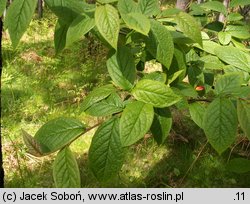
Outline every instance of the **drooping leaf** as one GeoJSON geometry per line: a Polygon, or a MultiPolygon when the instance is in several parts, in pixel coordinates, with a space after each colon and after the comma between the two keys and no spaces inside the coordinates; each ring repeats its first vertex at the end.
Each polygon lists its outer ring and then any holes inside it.
{"type": "Polygon", "coordinates": [[[59,152],[58,153],[55,160],[53,164],[53,177],[57,188],[80,188],[81,186],[80,171],[75,157],[71,151],[69,147],[65,147],[59,152]]]}
{"type": "Polygon", "coordinates": [[[209,105],[205,114],[203,123],[203,127],[206,135],[209,142],[216,151],[220,154],[223,152],[235,141],[236,137],[237,127],[238,123],[237,118],[237,113],[233,103],[228,99],[224,98],[217,98],[209,105]]]}
{"type": "Polygon", "coordinates": [[[119,129],[119,118],[111,118],[102,124],[97,130],[92,140],[91,145],[89,151],[89,156],[90,168],[94,174],[96,178],[100,181],[106,181],[115,176],[119,171],[122,166],[123,162],[124,154],[123,148],[121,144],[119,129]]]}
{"type": "Polygon", "coordinates": [[[100,33],[103,37],[113,48],[117,49],[117,45],[119,32],[120,28],[120,22],[118,12],[114,7],[108,4],[105,4],[107,5],[97,7],[95,13],[95,23],[100,33]]]}
{"type": "Polygon", "coordinates": [[[169,108],[165,108],[161,109],[160,108],[156,108],[155,111],[154,119],[152,125],[150,129],[154,137],[154,138],[159,145],[164,143],[164,142],[169,134],[170,131],[172,126],[172,117],[169,108]]]}
{"type": "Polygon", "coordinates": [[[174,46],[172,37],[168,29],[158,22],[154,20],[151,20],[151,30],[149,33],[149,37],[146,42],[147,48],[150,53],[161,63],[166,67],[169,68],[171,64],[174,52],[174,46]]]}
{"type": "Polygon", "coordinates": [[[54,42],[55,48],[57,54],[59,53],[65,48],[66,44],[66,39],[67,33],[69,26],[69,25],[60,20],[58,20],[55,28],[54,38],[54,42]]]}
{"type": "Polygon", "coordinates": [[[90,18],[89,17],[80,15],[71,23],[67,32],[66,41],[66,45],[68,46],[77,41],[86,34],[95,26],[95,22],[94,19],[90,18]]]}
{"type": "Polygon", "coordinates": [[[181,97],[174,93],[173,90],[164,84],[160,82],[146,79],[142,79],[144,80],[139,81],[134,89],[133,88],[132,94],[137,100],[153,105],[154,107],[158,107],[161,108],[170,106],[176,103],[180,100],[181,100],[181,97]]]}
{"type": "Polygon", "coordinates": [[[231,39],[231,34],[227,32],[219,32],[218,34],[218,38],[220,42],[222,45],[226,45],[230,43],[231,39]]]}
{"type": "Polygon", "coordinates": [[[131,52],[131,51],[132,50],[125,46],[121,47],[118,47],[117,52],[113,55],[107,60],[107,65],[108,71],[114,83],[118,86],[126,90],[127,90],[131,89],[135,79],[136,75],[136,70],[135,65],[134,58],[131,52]]]}
{"type": "Polygon", "coordinates": [[[156,15],[160,13],[160,8],[158,0],[140,0],[138,4],[138,10],[143,14],[149,16],[156,15]]]}
{"type": "Polygon", "coordinates": [[[150,20],[144,15],[140,13],[129,13],[127,14],[121,14],[122,18],[126,24],[129,28],[134,30],[138,32],[143,34],[144,35],[148,35],[148,34],[150,30],[150,20]]]}
{"type": "Polygon", "coordinates": [[[1,0],[0,3],[0,16],[2,16],[4,12],[4,11],[6,8],[7,0],[1,0]]]}
{"type": "Polygon", "coordinates": [[[250,160],[242,158],[237,158],[230,160],[228,164],[227,163],[227,168],[229,171],[241,174],[242,173],[246,173],[250,171],[250,160]]]}
{"type": "Polygon", "coordinates": [[[114,93],[113,93],[106,99],[94,104],[88,108],[85,112],[90,115],[99,117],[102,116],[102,117],[114,114],[115,113],[121,112],[123,109],[123,103],[121,99],[118,94],[114,93]]]}
{"type": "Polygon", "coordinates": [[[248,138],[250,141],[250,124],[249,126],[250,122],[250,102],[246,100],[246,101],[239,99],[237,102],[237,109],[238,119],[241,127],[245,134],[248,138]]]}
{"type": "Polygon", "coordinates": [[[221,60],[230,65],[232,65],[239,68],[239,69],[244,70],[248,72],[250,72],[250,55],[245,53],[238,49],[234,47],[230,46],[223,46],[215,48],[215,53],[221,60]]]}
{"type": "Polygon", "coordinates": [[[118,2],[118,6],[117,6],[120,13],[123,14],[127,14],[132,12],[136,12],[137,8],[137,3],[132,0],[119,0],[118,2]]]}
{"type": "Polygon", "coordinates": [[[115,88],[111,84],[96,88],[91,92],[88,95],[84,100],[82,104],[81,105],[81,110],[84,111],[94,104],[104,99],[110,95],[111,94],[115,92],[115,88]]]}
{"type": "Polygon", "coordinates": [[[30,22],[31,22],[33,14],[35,10],[37,3],[36,1],[32,0],[16,0],[11,3],[11,4],[7,12],[5,23],[6,27],[8,30],[13,47],[16,48],[24,33],[28,27],[30,22]]]}
{"type": "Polygon", "coordinates": [[[241,75],[238,73],[229,73],[231,74],[227,74],[220,76],[215,85],[215,90],[217,94],[233,94],[234,92],[234,90],[238,90],[240,88],[243,81],[242,75],[241,75]]]}
{"type": "Polygon", "coordinates": [[[149,130],[151,126],[153,120],[154,114],[153,106],[149,104],[146,104],[142,102],[138,101],[134,102],[132,102],[127,105],[122,114],[120,122],[120,128],[121,140],[122,146],[129,146],[133,144],[139,140],[144,137],[144,136],[149,130]]]}
{"type": "Polygon", "coordinates": [[[200,103],[197,102],[189,104],[189,110],[192,120],[201,128],[203,128],[203,123],[204,115],[206,111],[206,109],[204,105],[200,103]]]}
{"type": "Polygon", "coordinates": [[[200,4],[200,7],[214,11],[216,11],[225,15],[227,14],[227,10],[225,6],[224,6],[222,2],[216,1],[209,1],[211,2],[207,2],[200,4]]]}
{"type": "Polygon", "coordinates": [[[62,148],[73,141],[82,134],[83,134],[86,128],[84,124],[79,121],[75,119],[69,118],[61,117],[52,120],[43,125],[37,132],[34,137],[34,139],[38,141],[38,143],[42,145],[41,148],[42,153],[45,154],[51,153],[56,151],[62,148]]]}
{"type": "Polygon", "coordinates": [[[202,46],[202,39],[201,34],[200,27],[196,20],[191,16],[188,14],[184,12],[180,12],[177,16],[176,14],[175,20],[177,24],[178,29],[195,42],[202,46]]]}

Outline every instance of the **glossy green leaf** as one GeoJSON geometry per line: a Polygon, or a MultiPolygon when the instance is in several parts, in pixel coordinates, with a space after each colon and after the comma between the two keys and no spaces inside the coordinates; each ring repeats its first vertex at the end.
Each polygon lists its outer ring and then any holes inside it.
{"type": "Polygon", "coordinates": [[[81,110],[84,111],[90,107],[94,104],[106,98],[111,94],[115,92],[117,90],[113,87],[114,86],[111,84],[96,88],[91,92],[89,93],[85,99],[84,99],[82,104],[81,105],[81,110]]]}
{"type": "Polygon", "coordinates": [[[85,125],[79,121],[75,119],[69,118],[61,117],[52,120],[43,125],[37,132],[34,137],[42,146],[41,145],[42,151],[42,153],[46,154],[57,151],[58,150],[69,144],[77,138],[82,134],[84,133],[85,129],[85,125]]]}
{"type": "Polygon", "coordinates": [[[245,40],[250,38],[249,27],[247,26],[243,26],[239,25],[241,26],[235,25],[228,25],[226,28],[226,32],[230,34],[232,36],[236,38],[242,39],[244,40],[245,38],[245,40]]]}
{"type": "Polygon", "coordinates": [[[232,0],[230,3],[230,7],[244,6],[249,5],[250,5],[250,0],[232,0]]]}
{"type": "Polygon", "coordinates": [[[65,48],[66,44],[66,39],[67,33],[69,26],[69,25],[60,20],[58,20],[55,28],[54,37],[54,41],[55,49],[57,54],[59,53],[65,48]]]}
{"type": "Polygon", "coordinates": [[[231,160],[230,160],[228,164],[227,165],[227,169],[232,172],[238,173],[242,174],[240,173],[245,173],[250,172],[250,160],[242,158],[236,158],[231,160]]]}
{"type": "Polygon", "coordinates": [[[149,130],[153,121],[154,113],[153,106],[149,104],[146,104],[142,102],[138,101],[136,101],[128,104],[122,114],[120,122],[120,128],[121,140],[122,146],[129,146],[133,144],[139,140],[144,137],[144,136],[149,130]]]}
{"type": "Polygon", "coordinates": [[[153,72],[151,73],[145,74],[143,78],[144,79],[146,79],[158,81],[164,83],[166,82],[167,77],[165,73],[159,72],[153,72]]]}
{"type": "Polygon", "coordinates": [[[81,181],[79,168],[75,157],[71,151],[69,147],[65,147],[59,152],[58,153],[55,160],[53,164],[53,177],[57,188],[80,188],[81,186],[81,181]]]}
{"type": "Polygon", "coordinates": [[[217,94],[222,94],[227,95],[225,94],[230,94],[234,93],[234,90],[238,90],[240,88],[243,81],[242,75],[241,75],[238,73],[229,73],[231,74],[227,74],[220,76],[215,85],[215,90],[217,94]]]}
{"type": "Polygon", "coordinates": [[[250,72],[250,55],[245,53],[238,49],[234,47],[230,46],[225,46],[223,47],[219,47],[215,48],[215,53],[221,60],[230,65],[232,65],[239,68],[239,69],[244,70],[248,72],[250,72]]]}
{"type": "Polygon", "coordinates": [[[94,104],[88,108],[85,112],[90,115],[99,117],[102,116],[102,117],[114,114],[115,113],[121,112],[123,109],[123,103],[121,99],[118,94],[114,93],[113,93],[106,99],[94,104]]]}
{"type": "Polygon", "coordinates": [[[152,125],[150,129],[154,137],[154,138],[159,145],[164,143],[164,142],[168,136],[172,126],[172,117],[169,108],[165,108],[161,109],[160,108],[156,108],[155,111],[154,119],[152,125]]]}
{"type": "Polygon", "coordinates": [[[106,181],[117,175],[122,166],[124,157],[123,146],[122,148],[119,130],[119,118],[111,118],[102,124],[97,130],[92,140],[91,145],[89,151],[89,158],[90,168],[94,174],[96,178],[100,181],[106,181]]]}
{"type": "Polygon", "coordinates": [[[250,102],[246,100],[245,101],[240,99],[237,102],[237,109],[238,119],[241,127],[245,134],[248,138],[250,140],[250,109],[250,102]]]}
{"type": "Polygon", "coordinates": [[[6,27],[8,30],[13,47],[16,48],[24,33],[28,27],[32,19],[33,14],[37,5],[37,1],[31,0],[16,0],[11,3],[11,4],[7,12],[7,14],[5,19],[5,23],[6,27]]]}
{"type": "Polygon", "coordinates": [[[127,14],[132,12],[136,12],[137,8],[137,3],[134,2],[134,0],[119,0],[118,2],[118,6],[117,6],[120,13],[123,14],[127,14]]]}
{"type": "Polygon", "coordinates": [[[100,33],[103,37],[113,48],[117,49],[117,45],[119,32],[120,28],[120,22],[118,12],[114,7],[108,4],[104,5],[106,6],[100,6],[96,8],[95,15],[95,22],[98,29],[100,33]]]}
{"type": "Polygon", "coordinates": [[[200,27],[196,20],[193,17],[186,13],[182,12],[180,12],[177,16],[176,14],[175,20],[177,24],[178,29],[195,42],[202,46],[202,39],[201,34],[200,27]]]}
{"type": "Polygon", "coordinates": [[[127,14],[121,14],[122,18],[126,24],[129,28],[134,30],[138,32],[143,34],[144,35],[148,35],[148,34],[150,30],[150,20],[144,15],[140,13],[129,13],[127,14]]]}
{"type": "Polygon", "coordinates": [[[160,82],[146,79],[142,79],[144,80],[139,81],[134,89],[133,88],[132,94],[137,100],[153,105],[154,107],[158,107],[161,108],[170,106],[176,103],[181,100],[181,97],[174,93],[173,90],[166,85],[160,82]]]}
{"type": "Polygon", "coordinates": [[[228,21],[239,21],[243,19],[243,16],[241,14],[237,13],[230,13],[227,17],[228,21]]]}
{"type": "Polygon", "coordinates": [[[200,103],[197,102],[189,104],[189,110],[192,120],[201,128],[203,128],[203,123],[204,115],[206,111],[206,109],[204,105],[200,103]]]}
{"type": "Polygon", "coordinates": [[[86,34],[95,26],[95,22],[94,19],[90,18],[86,16],[79,16],[71,23],[67,32],[66,41],[66,45],[69,46],[73,43],[79,40],[86,34]]]}
{"type": "Polygon", "coordinates": [[[4,11],[6,8],[7,0],[1,0],[0,3],[0,16],[2,16],[4,12],[4,11]]]}
{"type": "Polygon", "coordinates": [[[158,0],[139,0],[138,6],[138,10],[143,14],[149,16],[156,15],[160,13],[160,9],[159,2],[158,0]]]}
{"type": "Polygon", "coordinates": [[[231,34],[227,32],[222,32],[222,31],[218,33],[218,37],[219,41],[222,45],[226,45],[230,43],[231,39],[231,34]]]}
{"type": "Polygon", "coordinates": [[[202,48],[199,44],[195,44],[194,46],[199,48],[199,49],[203,50],[208,53],[213,55],[217,55],[215,53],[215,49],[219,47],[220,48],[221,46],[219,44],[212,41],[204,40],[203,42],[203,46],[202,48]]]}
{"type": "Polygon", "coordinates": [[[209,105],[205,114],[203,123],[203,127],[206,135],[209,142],[216,151],[220,154],[226,150],[235,141],[237,134],[237,128],[238,124],[237,117],[237,113],[234,105],[229,99],[223,98],[217,98],[209,105]]]}
{"type": "Polygon", "coordinates": [[[172,37],[170,33],[167,28],[158,22],[154,20],[151,20],[151,30],[149,33],[149,37],[146,42],[147,48],[150,53],[161,63],[166,67],[169,68],[171,64],[174,52],[174,46],[172,37]]]}
{"type": "Polygon", "coordinates": [[[116,53],[107,60],[107,65],[108,71],[112,79],[115,84],[116,85],[124,89],[124,90],[128,90],[132,88],[136,75],[136,70],[135,65],[134,58],[129,48],[124,46],[125,47],[118,47],[118,49],[116,53]]]}
{"type": "Polygon", "coordinates": [[[214,11],[216,11],[225,15],[227,14],[227,10],[225,6],[224,6],[222,2],[216,1],[210,1],[208,2],[207,2],[200,4],[200,8],[201,6],[202,8],[214,11]]]}

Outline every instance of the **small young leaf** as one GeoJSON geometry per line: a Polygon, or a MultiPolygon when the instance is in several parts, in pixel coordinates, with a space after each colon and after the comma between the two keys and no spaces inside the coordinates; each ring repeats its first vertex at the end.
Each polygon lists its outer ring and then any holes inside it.
{"type": "Polygon", "coordinates": [[[156,15],[160,13],[160,9],[159,2],[158,0],[140,0],[138,4],[138,10],[143,14],[149,16],[156,15]]]}
{"type": "Polygon", "coordinates": [[[81,186],[80,172],[79,169],[77,162],[74,156],[69,147],[65,147],[59,152],[58,153],[56,158],[53,164],[53,177],[57,188],[80,188],[81,186]]]}
{"type": "Polygon", "coordinates": [[[134,30],[144,35],[148,35],[148,34],[150,30],[150,20],[144,15],[140,13],[130,13],[128,14],[121,14],[122,18],[126,24],[129,28],[134,30]]]}
{"type": "Polygon", "coordinates": [[[113,177],[118,173],[122,166],[124,157],[124,153],[122,145],[121,145],[119,129],[119,118],[112,118],[102,124],[97,130],[92,140],[91,145],[89,151],[89,156],[90,168],[96,177],[100,181],[106,181],[113,177]]]}
{"type": "Polygon", "coordinates": [[[170,106],[176,103],[181,100],[181,97],[173,92],[173,90],[166,85],[160,82],[146,79],[142,79],[144,80],[139,81],[134,89],[133,88],[132,94],[137,100],[153,105],[154,107],[158,107],[161,108],[170,106]]]}
{"type": "Polygon", "coordinates": [[[180,31],[182,31],[184,34],[195,42],[202,46],[202,39],[201,34],[200,27],[196,20],[191,16],[188,14],[184,12],[180,12],[176,17],[175,20],[180,31]]]}
{"type": "Polygon", "coordinates": [[[240,100],[240,98],[237,102],[237,109],[238,119],[241,127],[245,134],[248,138],[250,141],[250,124],[249,126],[250,122],[250,102],[248,101],[240,100]]]}
{"type": "Polygon", "coordinates": [[[166,67],[169,68],[171,64],[174,53],[174,48],[173,39],[170,33],[167,28],[158,22],[154,20],[151,20],[151,30],[149,33],[149,38],[147,38],[146,45],[149,52],[161,63],[166,67]]]}
{"type": "Polygon", "coordinates": [[[231,160],[230,160],[227,166],[227,169],[232,172],[239,173],[239,174],[244,173],[250,172],[250,160],[242,158],[236,158],[231,160]]]}
{"type": "Polygon", "coordinates": [[[129,48],[124,46],[125,47],[118,47],[117,52],[107,60],[107,65],[108,71],[112,79],[116,85],[124,89],[124,90],[128,90],[132,88],[136,75],[136,70],[135,65],[134,58],[129,48]]]}
{"type": "Polygon", "coordinates": [[[54,37],[54,41],[55,49],[57,54],[59,53],[65,48],[66,44],[66,39],[67,33],[69,26],[69,25],[64,23],[63,21],[59,20],[58,19],[55,29],[54,37]]]}
{"type": "Polygon", "coordinates": [[[98,117],[102,116],[102,117],[114,114],[115,113],[121,112],[123,109],[123,103],[121,99],[118,94],[114,93],[113,93],[106,99],[94,104],[88,108],[85,112],[90,115],[98,117]]]}
{"type": "Polygon", "coordinates": [[[197,102],[189,104],[189,111],[192,119],[199,127],[203,129],[203,123],[204,115],[206,111],[206,110],[205,106],[200,103],[197,102]]]}
{"type": "Polygon", "coordinates": [[[11,3],[11,4],[7,12],[7,13],[5,21],[6,27],[8,30],[13,47],[16,48],[21,38],[28,27],[30,22],[32,19],[33,14],[37,5],[37,1],[31,0],[16,0],[11,3]]]}
{"type": "Polygon", "coordinates": [[[155,111],[154,119],[152,125],[150,129],[154,137],[154,138],[159,145],[164,143],[171,129],[172,125],[172,117],[169,108],[165,108],[161,109],[160,108],[156,108],[155,111]]]}
{"type": "Polygon", "coordinates": [[[218,38],[220,42],[222,45],[226,45],[230,43],[231,39],[231,34],[227,32],[222,32],[222,31],[218,33],[218,38]]]}
{"type": "Polygon", "coordinates": [[[57,118],[50,121],[43,125],[37,132],[34,137],[34,139],[38,141],[38,143],[42,145],[41,148],[43,154],[46,154],[54,152],[62,148],[73,141],[79,136],[84,133],[85,129],[85,125],[83,124],[79,121],[75,119],[60,117],[62,118],[57,118]]]}
{"type": "Polygon", "coordinates": [[[87,33],[95,26],[95,22],[94,19],[90,18],[89,17],[80,15],[71,23],[67,32],[66,41],[66,45],[68,46],[77,41],[87,33]]]}
{"type": "Polygon", "coordinates": [[[237,134],[236,135],[238,122],[237,119],[237,113],[233,103],[228,99],[222,98],[217,98],[209,105],[205,114],[203,122],[203,126],[204,130],[209,142],[216,151],[220,154],[223,152],[235,141],[237,134]]]}
{"type": "Polygon", "coordinates": [[[114,85],[107,85],[100,87],[96,88],[90,93],[88,95],[84,100],[82,104],[81,105],[81,111],[84,111],[94,104],[106,98],[111,94],[115,92],[117,90],[112,86],[114,85]]]}
{"type": "Polygon", "coordinates": [[[98,29],[101,34],[104,38],[113,48],[117,49],[117,45],[119,32],[120,28],[120,24],[118,12],[114,7],[108,4],[105,4],[107,5],[97,7],[95,13],[95,22],[98,29]]]}
{"type": "Polygon", "coordinates": [[[154,114],[153,106],[149,104],[146,104],[142,102],[137,101],[128,104],[122,114],[120,122],[120,128],[121,140],[122,146],[129,146],[133,144],[139,140],[144,137],[144,136],[149,130],[151,126],[153,120],[154,114]]]}

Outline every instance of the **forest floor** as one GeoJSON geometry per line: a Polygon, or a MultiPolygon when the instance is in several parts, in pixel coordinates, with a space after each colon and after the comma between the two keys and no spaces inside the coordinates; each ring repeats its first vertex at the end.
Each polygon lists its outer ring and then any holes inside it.
{"type": "MultiPolygon", "coordinates": [[[[46,12],[43,20],[33,20],[29,29],[18,48],[14,51],[6,34],[4,35],[3,50],[4,65],[2,83],[2,125],[5,180],[6,187],[54,187],[52,176],[52,164],[55,155],[39,158],[28,155],[22,137],[22,129],[33,135],[47,121],[60,116],[66,116],[78,118],[90,126],[96,124],[100,119],[93,118],[80,112],[79,104],[88,92],[110,80],[106,71],[105,61],[107,50],[94,40],[90,43],[85,39],[64,50],[61,54],[55,56],[53,41],[53,33],[56,18],[46,12]]],[[[206,139],[203,132],[191,120],[188,111],[172,109],[174,123],[170,135],[164,145],[158,146],[149,134],[143,140],[128,149],[125,163],[118,177],[108,183],[102,184],[98,183],[89,170],[88,161],[88,149],[95,130],[86,134],[73,143],[73,150],[77,157],[81,171],[82,181],[82,187],[250,187],[250,174],[237,174],[229,172],[226,165],[229,158],[249,153],[248,144],[240,142],[235,146],[234,151],[229,150],[220,156],[206,144],[206,139]]]]}

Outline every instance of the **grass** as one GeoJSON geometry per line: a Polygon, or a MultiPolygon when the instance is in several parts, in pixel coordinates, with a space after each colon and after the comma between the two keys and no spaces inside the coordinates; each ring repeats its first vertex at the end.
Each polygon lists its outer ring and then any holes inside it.
{"type": "MultiPolygon", "coordinates": [[[[4,65],[2,83],[2,123],[5,178],[6,187],[54,187],[52,176],[52,164],[55,155],[42,158],[36,158],[27,154],[22,138],[21,128],[33,135],[47,121],[60,116],[66,116],[78,118],[90,126],[96,124],[99,120],[80,112],[79,107],[80,102],[90,90],[110,80],[105,65],[105,57],[107,50],[94,41],[91,46],[95,54],[90,54],[88,43],[86,39],[65,50],[62,54],[55,56],[53,45],[53,34],[55,19],[51,14],[47,13],[43,21],[33,20],[31,26],[17,50],[12,49],[8,36],[4,37],[3,49],[4,65]]],[[[158,146],[149,134],[141,141],[131,147],[127,151],[125,162],[119,175],[108,183],[102,184],[96,181],[89,169],[88,162],[88,151],[94,131],[89,132],[72,144],[72,148],[77,158],[80,168],[82,179],[82,187],[250,187],[250,180],[244,179],[249,177],[250,173],[238,175],[230,172],[226,169],[226,163],[230,154],[229,150],[219,157],[207,144],[201,153],[201,149],[206,142],[203,132],[191,121],[188,113],[184,111],[179,112],[173,109],[174,125],[169,137],[164,145],[158,146]],[[200,152],[200,158],[196,157],[200,152]]],[[[237,146],[236,151],[233,151],[232,157],[238,156],[240,146],[237,146]]],[[[240,151],[249,156],[247,148],[240,151]]]]}

